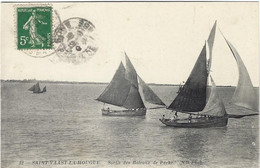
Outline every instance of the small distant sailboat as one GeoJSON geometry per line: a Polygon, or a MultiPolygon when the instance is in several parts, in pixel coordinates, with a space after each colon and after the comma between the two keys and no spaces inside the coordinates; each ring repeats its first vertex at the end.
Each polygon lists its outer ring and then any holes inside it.
{"type": "Polygon", "coordinates": [[[126,65],[126,69],[121,61],[120,64],[114,76],[109,84],[102,93],[96,100],[116,106],[126,108],[121,110],[112,110],[108,108],[104,108],[101,110],[103,115],[114,116],[142,116],[146,115],[146,108],[143,102],[141,95],[139,91],[139,84],[141,85],[143,92],[145,101],[155,104],[165,106],[165,105],[161,100],[152,90],[137,74],[135,69],[127,55],[125,53],[126,65]],[[139,83],[138,81],[139,78],[139,83]]]}
{"type": "Polygon", "coordinates": [[[46,86],[44,86],[43,90],[40,89],[39,82],[38,82],[30,88],[27,90],[32,91],[34,92],[32,93],[43,93],[47,91],[46,88],[46,86]]]}

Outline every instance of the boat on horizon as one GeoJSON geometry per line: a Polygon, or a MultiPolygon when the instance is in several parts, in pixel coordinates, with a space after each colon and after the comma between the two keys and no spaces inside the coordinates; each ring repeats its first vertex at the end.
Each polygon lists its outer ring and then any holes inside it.
{"type": "Polygon", "coordinates": [[[119,66],[114,75],[110,83],[96,100],[104,103],[102,110],[102,115],[113,116],[145,116],[147,109],[143,101],[144,100],[152,104],[159,105],[159,107],[155,107],[150,109],[163,108],[166,106],[162,101],[152,90],[141,78],[137,73],[133,65],[128,57],[125,52],[126,68],[121,61],[119,66]],[[105,103],[119,107],[121,109],[116,110],[109,107],[105,108],[105,103]],[[142,93],[139,93],[141,89],[142,93]]]}
{"type": "MultiPolygon", "coordinates": [[[[216,30],[216,26],[217,22],[216,21],[205,44],[194,66],[190,75],[185,83],[182,87],[178,94],[172,102],[167,108],[176,114],[173,118],[165,118],[163,115],[163,118],[159,119],[161,122],[167,126],[187,128],[195,128],[218,127],[222,127],[227,126],[229,118],[241,118],[245,116],[258,115],[258,113],[249,114],[243,115],[231,115],[227,114],[224,104],[220,98],[217,92],[216,85],[210,73],[211,66],[212,60],[212,52],[215,36],[216,30]],[[178,118],[177,113],[179,112],[188,115],[188,117],[182,118],[178,118]],[[211,80],[211,88],[209,92],[207,89],[208,85],[211,80]],[[207,61],[207,52],[209,58],[207,61]]],[[[241,58],[238,53],[229,41],[225,39],[232,53],[236,60],[239,71],[239,80],[234,94],[231,100],[231,103],[254,111],[258,111],[258,97],[254,90],[252,83],[246,68],[241,58]]]]}
{"type": "Polygon", "coordinates": [[[27,90],[32,91],[34,92],[32,93],[43,93],[47,91],[46,88],[46,86],[43,86],[45,87],[41,90],[39,83],[38,81],[37,83],[32,86],[32,87],[27,90]]]}

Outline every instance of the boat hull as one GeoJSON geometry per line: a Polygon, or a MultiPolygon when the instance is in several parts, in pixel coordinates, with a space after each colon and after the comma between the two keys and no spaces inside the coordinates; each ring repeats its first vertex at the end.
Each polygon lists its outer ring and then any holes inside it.
{"type": "Polygon", "coordinates": [[[218,127],[225,127],[227,125],[228,121],[228,117],[226,116],[224,117],[219,117],[200,119],[192,119],[191,118],[190,123],[188,119],[180,120],[161,119],[159,119],[162,123],[168,126],[182,128],[201,128],[218,127]]]}
{"type": "Polygon", "coordinates": [[[32,92],[36,94],[44,93],[44,91],[40,91],[42,92],[32,92]]]}
{"type": "Polygon", "coordinates": [[[145,116],[146,114],[146,109],[130,110],[131,109],[127,110],[113,110],[101,109],[102,113],[102,115],[109,116],[145,116]]]}

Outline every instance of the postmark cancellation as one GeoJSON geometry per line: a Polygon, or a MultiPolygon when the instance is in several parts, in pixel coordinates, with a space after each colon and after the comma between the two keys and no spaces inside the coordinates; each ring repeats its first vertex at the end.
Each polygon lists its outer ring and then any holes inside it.
{"type": "Polygon", "coordinates": [[[38,58],[43,58],[52,55],[51,62],[65,62],[75,64],[83,63],[93,57],[98,49],[98,45],[97,45],[95,28],[94,24],[86,19],[79,17],[73,17],[62,21],[57,11],[53,9],[51,5],[46,4],[20,5],[15,7],[16,18],[15,21],[17,34],[16,41],[17,49],[22,51],[26,54],[33,57],[38,58]]]}

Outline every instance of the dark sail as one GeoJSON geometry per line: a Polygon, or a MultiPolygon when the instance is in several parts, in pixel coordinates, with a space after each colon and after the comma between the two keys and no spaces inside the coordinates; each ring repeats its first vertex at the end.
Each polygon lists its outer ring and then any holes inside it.
{"type": "Polygon", "coordinates": [[[135,69],[130,60],[126,54],[125,52],[126,65],[125,78],[130,81],[131,85],[130,92],[129,90],[128,96],[123,106],[126,108],[130,109],[143,108],[145,107],[140,94],[139,91],[137,78],[137,74],[135,69]]]}
{"type": "Polygon", "coordinates": [[[122,63],[123,62],[121,62],[119,67],[116,72],[112,80],[105,90],[103,92],[97,99],[99,101],[110,104],[124,107],[128,109],[144,108],[145,107],[138,90],[137,75],[135,69],[126,54],[126,67],[125,69],[122,63]]]}
{"type": "Polygon", "coordinates": [[[34,89],[33,93],[40,93],[41,91],[39,84],[39,82],[37,82],[34,89]]]}
{"type": "Polygon", "coordinates": [[[46,86],[45,86],[42,91],[42,92],[46,92],[46,86]]]}
{"type": "Polygon", "coordinates": [[[127,55],[126,54],[125,52],[126,66],[126,73],[125,78],[129,80],[134,86],[138,88],[137,75],[137,74],[134,67],[131,62],[127,55]]]}
{"type": "Polygon", "coordinates": [[[27,90],[31,91],[34,91],[35,89],[35,85],[32,86],[32,87],[27,90]]]}
{"type": "Polygon", "coordinates": [[[206,101],[206,95],[207,79],[208,73],[207,75],[206,56],[206,46],[205,44],[197,60],[189,77],[180,92],[174,100],[167,109],[184,112],[196,112],[201,111],[205,107],[206,101]]]}
{"type": "Polygon", "coordinates": [[[145,101],[149,102],[149,103],[161,105],[165,106],[165,105],[162,101],[153,91],[138,75],[140,86],[141,86],[145,101]]]}
{"type": "Polygon", "coordinates": [[[127,108],[128,109],[144,108],[145,107],[140,95],[139,91],[137,90],[139,89],[134,86],[132,84],[129,92],[128,95],[128,96],[125,102],[124,103],[123,107],[127,108]]]}
{"type": "Polygon", "coordinates": [[[103,92],[97,99],[99,101],[110,104],[119,106],[123,106],[125,102],[131,87],[131,83],[126,79],[125,78],[125,69],[122,63],[123,62],[121,62],[113,78],[110,83],[103,92]]]}

